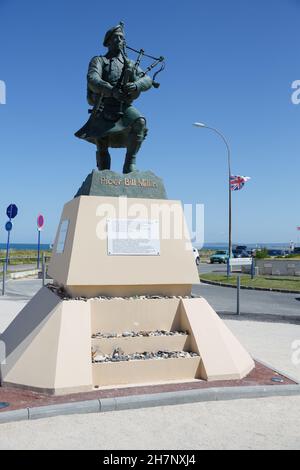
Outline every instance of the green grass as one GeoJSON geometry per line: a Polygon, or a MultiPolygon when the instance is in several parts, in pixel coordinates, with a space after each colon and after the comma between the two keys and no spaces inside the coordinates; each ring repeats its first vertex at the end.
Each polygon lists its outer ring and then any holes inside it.
{"type": "MultiPolygon", "coordinates": [[[[287,290],[300,291],[300,278],[287,276],[283,277],[278,276],[274,277],[266,276],[257,276],[252,280],[249,275],[241,275],[241,284],[242,286],[262,288],[278,289],[287,290]]],[[[225,284],[236,285],[237,282],[235,274],[228,279],[226,275],[217,274],[213,273],[208,273],[206,274],[201,274],[200,277],[201,280],[209,280],[223,283],[225,284]]]]}
{"type": "Polygon", "coordinates": [[[197,251],[199,251],[199,253],[201,262],[208,262],[210,258],[210,256],[214,254],[217,251],[215,250],[206,249],[202,249],[197,251]]]}
{"type": "MultiPolygon", "coordinates": [[[[37,261],[37,250],[10,250],[9,257],[10,260],[9,265],[35,264],[37,261]]],[[[5,260],[6,254],[6,250],[0,250],[0,262],[6,261],[5,260]]],[[[44,253],[47,258],[48,261],[51,256],[51,252],[52,251],[49,250],[45,251],[41,251],[40,253],[40,257],[42,257],[42,253],[44,253]]]]}

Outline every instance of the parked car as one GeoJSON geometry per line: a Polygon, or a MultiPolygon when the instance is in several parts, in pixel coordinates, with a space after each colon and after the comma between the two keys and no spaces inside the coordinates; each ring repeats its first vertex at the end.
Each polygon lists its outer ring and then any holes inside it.
{"type": "Polygon", "coordinates": [[[254,249],[249,249],[245,251],[247,252],[249,257],[255,257],[256,249],[252,248],[254,249]]]}
{"type": "Polygon", "coordinates": [[[195,260],[197,267],[200,263],[200,259],[199,252],[197,248],[193,247],[193,252],[195,259],[195,260]]]}
{"type": "Polygon", "coordinates": [[[239,251],[235,249],[232,252],[234,258],[247,258],[252,257],[252,256],[251,252],[243,250],[244,251],[239,251]]]}
{"type": "Polygon", "coordinates": [[[240,252],[246,252],[247,250],[247,246],[245,245],[238,245],[234,247],[233,251],[240,252]]]}
{"type": "Polygon", "coordinates": [[[210,257],[210,261],[212,264],[217,263],[226,263],[229,257],[228,255],[228,251],[226,250],[218,250],[217,252],[210,257]]]}
{"type": "Polygon", "coordinates": [[[273,257],[282,256],[286,255],[288,253],[284,250],[280,249],[268,249],[267,251],[269,256],[273,257]]]}

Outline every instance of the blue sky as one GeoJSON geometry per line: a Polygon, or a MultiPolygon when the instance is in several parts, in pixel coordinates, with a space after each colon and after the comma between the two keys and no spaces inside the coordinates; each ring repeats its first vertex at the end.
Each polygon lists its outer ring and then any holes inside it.
{"type": "MultiPolygon", "coordinates": [[[[300,107],[291,103],[292,82],[300,79],[299,55],[300,31],[299,26],[300,0],[215,0],[157,1],[147,2],[114,0],[114,8],[99,0],[54,0],[47,2],[36,0],[0,0],[0,80],[5,81],[7,90],[6,104],[0,106],[1,193],[0,200],[0,243],[7,238],[4,230],[6,206],[13,201],[19,208],[12,235],[12,242],[34,242],[36,238],[36,216],[41,211],[47,222],[41,239],[44,243],[53,241],[63,204],[73,197],[82,182],[95,165],[95,150],[93,145],[75,138],[73,134],[87,120],[86,85],[85,80],[88,62],[93,55],[105,53],[102,43],[105,31],[121,20],[125,21],[127,44],[167,58],[166,70],[158,76],[162,86],[144,94],[135,105],[147,116],[149,134],[139,154],[139,169],[150,169],[163,178],[170,198],[205,205],[205,238],[207,242],[227,241],[227,173],[226,150],[222,141],[211,131],[192,127],[193,121],[202,121],[221,130],[229,140],[232,151],[232,172],[253,178],[243,190],[233,194],[233,242],[282,242],[297,241],[296,225],[300,225],[299,203],[300,147],[299,131],[300,107]]],[[[124,150],[114,150],[112,154],[114,171],[122,171],[124,150]]]]}

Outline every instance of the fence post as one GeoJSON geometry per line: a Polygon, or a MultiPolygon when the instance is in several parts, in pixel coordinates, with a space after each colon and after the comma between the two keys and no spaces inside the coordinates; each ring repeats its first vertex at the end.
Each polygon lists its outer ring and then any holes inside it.
{"type": "Polygon", "coordinates": [[[241,286],[240,281],[241,283],[240,275],[238,275],[237,278],[237,311],[237,315],[240,315],[240,284],[241,286]]]}
{"type": "Polygon", "coordinates": [[[4,297],[5,293],[5,289],[6,275],[6,262],[3,262],[2,284],[2,294],[4,297]]]}
{"type": "Polygon", "coordinates": [[[42,283],[43,287],[45,286],[46,282],[46,266],[45,255],[43,252],[42,257],[42,283]]]}

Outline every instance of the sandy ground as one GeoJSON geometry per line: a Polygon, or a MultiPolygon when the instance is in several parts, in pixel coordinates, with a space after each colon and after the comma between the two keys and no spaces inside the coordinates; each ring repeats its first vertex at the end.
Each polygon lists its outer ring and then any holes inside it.
{"type": "Polygon", "coordinates": [[[226,402],[204,403],[105,413],[100,414],[64,416],[49,419],[0,425],[0,449],[167,449],[300,449],[299,418],[300,397],[282,398],[278,397],[269,399],[241,400],[226,402]]]}
{"type": "MultiPolygon", "coordinates": [[[[0,424],[0,449],[188,449],[300,449],[300,396],[212,402],[95,414],[63,416],[33,421],[0,424]]],[[[293,342],[300,339],[300,326],[296,325],[235,320],[224,321],[254,357],[264,361],[300,380],[300,353],[292,348],[293,342]],[[299,363],[292,364],[293,354],[299,363]]],[[[1,303],[0,332],[4,329],[26,302],[10,302],[1,303]]]]}

